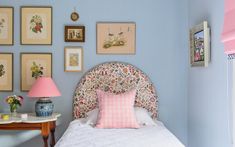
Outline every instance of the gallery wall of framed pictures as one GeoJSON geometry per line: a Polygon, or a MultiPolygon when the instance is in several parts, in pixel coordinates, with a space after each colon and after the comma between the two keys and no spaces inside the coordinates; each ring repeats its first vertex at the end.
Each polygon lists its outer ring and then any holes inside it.
{"type": "MultiPolygon", "coordinates": [[[[136,52],[136,22],[96,22],[96,54],[109,55],[134,55],[136,52]]],[[[52,6],[21,6],[19,16],[20,14],[19,30],[20,28],[20,45],[52,45],[53,29],[53,10],[52,6]]],[[[41,76],[52,76],[52,53],[36,53],[24,52],[20,54],[20,87],[21,91],[26,92],[28,91],[35,80],[41,76]]],[[[14,45],[14,7],[4,6],[0,7],[0,45],[14,45]]],[[[69,46],[64,47],[64,72],[82,72],[84,68],[84,50],[82,46],[69,46]]],[[[13,53],[0,53],[0,91],[13,91],[13,53]]],[[[84,43],[86,39],[86,34],[85,25],[64,25],[64,43],[84,43]]],[[[75,8],[75,10],[71,13],[71,21],[78,21],[80,17],[75,8]]]]}

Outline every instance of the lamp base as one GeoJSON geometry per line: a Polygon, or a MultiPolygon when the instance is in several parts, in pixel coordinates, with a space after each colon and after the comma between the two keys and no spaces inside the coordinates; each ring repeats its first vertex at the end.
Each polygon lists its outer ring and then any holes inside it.
{"type": "Polygon", "coordinates": [[[36,102],[35,107],[36,116],[41,117],[51,116],[52,115],[54,106],[51,100],[47,98],[42,98],[40,99],[36,102]]]}

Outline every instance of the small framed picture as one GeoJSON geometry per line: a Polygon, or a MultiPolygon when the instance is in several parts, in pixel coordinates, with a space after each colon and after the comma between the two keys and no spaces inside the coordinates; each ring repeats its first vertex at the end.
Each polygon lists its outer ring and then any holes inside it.
{"type": "Polygon", "coordinates": [[[0,53],[0,91],[4,91],[5,92],[10,91],[8,92],[13,91],[13,53],[0,53]]]}
{"type": "Polygon", "coordinates": [[[65,33],[64,31],[65,42],[85,42],[85,26],[65,26],[65,33]]]}
{"type": "Polygon", "coordinates": [[[66,72],[79,72],[83,70],[83,51],[82,47],[65,47],[64,59],[65,71],[66,72]]]}
{"type": "Polygon", "coordinates": [[[205,21],[200,24],[194,27],[190,30],[190,56],[191,66],[200,66],[207,67],[210,60],[210,30],[206,21],[205,21]]]}
{"type": "Polygon", "coordinates": [[[97,54],[135,54],[136,42],[136,24],[132,22],[100,22],[98,23],[97,24],[97,54]]]}
{"type": "Polygon", "coordinates": [[[14,8],[12,7],[0,7],[0,45],[13,45],[14,43],[14,26],[13,28],[14,20],[14,8]]]}
{"type": "Polygon", "coordinates": [[[46,76],[47,77],[51,77],[52,75],[52,53],[21,53],[21,91],[29,91],[32,85],[38,77],[46,76]]]}
{"type": "Polygon", "coordinates": [[[37,7],[33,7],[27,6],[29,7],[21,7],[21,44],[24,45],[52,45],[52,7],[48,6],[37,7]]]}

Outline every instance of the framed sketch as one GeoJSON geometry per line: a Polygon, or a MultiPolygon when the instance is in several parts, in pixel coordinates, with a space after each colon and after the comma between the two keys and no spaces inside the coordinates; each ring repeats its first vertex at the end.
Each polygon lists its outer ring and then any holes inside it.
{"type": "Polygon", "coordinates": [[[13,91],[13,53],[0,53],[0,91],[13,91]]]}
{"type": "Polygon", "coordinates": [[[12,7],[0,7],[0,45],[13,45],[14,39],[14,26],[13,28],[14,20],[14,8],[12,7]]]}
{"type": "Polygon", "coordinates": [[[83,70],[83,51],[82,47],[65,47],[64,60],[64,64],[65,72],[79,72],[83,70]]]}
{"type": "Polygon", "coordinates": [[[65,30],[64,34],[65,42],[85,42],[85,26],[65,26],[65,30]]]}
{"type": "Polygon", "coordinates": [[[32,85],[38,77],[46,76],[47,77],[51,77],[52,75],[52,54],[50,53],[21,53],[21,91],[29,91],[32,85]]]}
{"type": "Polygon", "coordinates": [[[101,23],[97,23],[97,54],[135,54],[136,42],[136,24],[132,22],[128,22],[124,23],[120,22],[99,22],[101,23]]]}
{"type": "Polygon", "coordinates": [[[52,43],[52,7],[46,6],[48,7],[31,7],[27,6],[29,7],[21,7],[21,44],[24,45],[51,45],[52,43]]]}
{"type": "Polygon", "coordinates": [[[210,30],[206,21],[205,21],[200,24],[194,27],[190,30],[190,56],[191,66],[200,66],[207,67],[210,60],[210,30]]]}

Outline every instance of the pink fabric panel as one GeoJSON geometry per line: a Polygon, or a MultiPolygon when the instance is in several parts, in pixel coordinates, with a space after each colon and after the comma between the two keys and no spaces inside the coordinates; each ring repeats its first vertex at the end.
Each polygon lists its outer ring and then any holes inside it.
{"type": "Polygon", "coordinates": [[[137,122],[134,111],[134,104],[136,92],[136,90],[132,90],[128,92],[121,94],[117,95],[99,90],[97,90],[98,101],[99,109],[99,113],[97,122],[96,127],[99,128],[138,128],[140,127],[138,123],[137,122]]]}
{"type": "Polygon", "coordinates": [[[225,45],[225,53],[228,54],[234,54],[235,52],[235,45],[234,47],[235,41],[235,9],[235,0],[225,0],[225,9],[224,20],[223,31],[221,39],[222,41],[225,45]]]}

